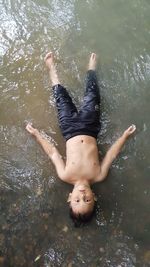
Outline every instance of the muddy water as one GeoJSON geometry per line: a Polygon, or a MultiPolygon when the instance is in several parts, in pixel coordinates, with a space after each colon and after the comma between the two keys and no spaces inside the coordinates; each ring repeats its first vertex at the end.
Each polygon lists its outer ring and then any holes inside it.
{"type": "Polygon", "coordinates": [[[33,266],[47,267],[52,266],[75,266],[130,267],[136,266],[148,267],[150,262],[149,237],[150,226],[149,199],[149,178],[150,168],[149,131],[150,127],[149,112],[150,93],[149,89],[150,71],[150,2],[146,0],[116,0],[112,1],[94,0],[79,1],[73,0],[45,0],[39,1],[1,0],[0,5],[0,62],[1,66],[0,101],[0,243],[0,266],[10,267],[33,266]],[[37,144],[25,131],[24,126],[27,121],[33,122],[36,127],[50,135],[55,141],[61,153],[65,156],[64,142],[59,129],[56,116],[55,107],[46,69],[43,63],[44,55],[50,50],[55,52],[60,79],[70,91],[78,107],[83,95],[83,82],[89,53],[95,51],[99,56],[100,63],[98,69],[98,75],[102,85],[101,93],[102,97],[102,129],[98,141],[99,147],[103,154],[128,125],[134,122],[137,126],[137,133],[128,143],[112,167],[107,180],[103,183],[96,185],[94,189],[98,196],[97,213],[89,225],[76,229],[69,218],[66,200],[71,187],[58,180],[54,168],[37,144]]]}

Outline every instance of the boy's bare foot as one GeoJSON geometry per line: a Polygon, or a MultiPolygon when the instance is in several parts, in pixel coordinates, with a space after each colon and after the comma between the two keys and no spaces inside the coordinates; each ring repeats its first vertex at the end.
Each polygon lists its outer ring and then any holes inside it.
{"type": "Polygon", "coordinates": [[[58,78],[56,68],[54,62],[54,57],[52,52],[48,52],[50,53],[47,53],[44,59],[45,63],[49,70],[50,79],[52,83],[52,86],[54,86],[60,83],[58,78]]]}
{"type": "Polygon", "coordinates": [[[88,66],[88,70],[95,70],[96,69],[97,61],[97,55],[94,53],[92,53],[90,57],[89,63],[88,66]]]}
{"type": "Polygon", "coordinates": [[[46,65],[50,70],[51,66],[54,66],[54,57],[52,52],[48,52],[50,53],[47,53],[44,59],[46,65]]]}

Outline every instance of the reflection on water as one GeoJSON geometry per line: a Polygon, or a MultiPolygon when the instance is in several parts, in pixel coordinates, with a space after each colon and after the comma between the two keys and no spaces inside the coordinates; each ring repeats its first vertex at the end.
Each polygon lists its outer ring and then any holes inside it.
{"type": "Polygon", "coordinates": [[[0,62],[1,66],[0,105],[0,183],[0,266],[16,267],[25,266],[89,266],[118,267],[149,266],[150,261],[149,238],[149,172],[150,168],[149,161],[150,154],[148,143],[150,125],[149,120],[149,111],[150,93],[149,89],[150,65],[149,45],[150,39],[149,27],[150,23],[150,1],[142,0],[126,1],[122,0],[106,1],[89,0],[85,1],[65,0],[20,1],[2,0],[0,4],[0,62]],[[88,54],[92,51],[96,51],[100,58],[101,66],[97,71],[102,84],[102,129],[98,143],[103,153],[130,123],[137,124],[137,134],[128,143],[118,159],[114,163],[107,181],[93,187],[98,196],[98,205],[95,217],[89,225],[79,229],[74,228],[68,216],[66,201],[70,186],[64,184],[58,180],[54,168],[32,138],[25,132],[24,127],[26,121],[31,121],[38,127],[54,138],[62,154],[65,155],[64,142],[58,127],[54,103],[43,60],[45,53],[50,50],[55,51],[58,70],[62,83],[69,87],[72,95],[78,105],[83,95],[83,81],[88,54]]]}

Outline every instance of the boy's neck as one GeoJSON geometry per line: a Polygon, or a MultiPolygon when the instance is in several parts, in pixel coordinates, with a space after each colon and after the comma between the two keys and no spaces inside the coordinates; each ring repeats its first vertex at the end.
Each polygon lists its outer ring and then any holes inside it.
{"type": "Polygon", "coordinates": [[[86,179],[84,180],[80,181],[82,180],[77,181],[74,183],[74,187],[76,187],[81,186],[81,185],[86,187],[90,187],[90,185],[89,181],[87,181],[86,179]]]}

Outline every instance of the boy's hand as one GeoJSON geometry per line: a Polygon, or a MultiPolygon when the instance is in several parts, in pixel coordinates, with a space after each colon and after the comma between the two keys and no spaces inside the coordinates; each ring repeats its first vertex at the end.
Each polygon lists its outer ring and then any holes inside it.
{"type": "Polygon", "coordinates": [[[30,123],[29,122],[26,126],[26,130],[31,134],[34,136],[36,136],[38,134],[38,130],[36,128],[32,127],[32,124],[30,123]]]}
{"type": "Polygon", "coordinates": [[[127,138],[135,132],[136,128],[136,127],[133,123],[129,128],[124,131],[124,134],[126,137],[127,138]]]}
{"type": "Polygon", "coordinates": [[[110,148],[106,154],[101,164],[101,170],[99,175],[95,180],[95,182],[101,181],[105,179],[108,173],[110,167],[113,161],[117,156],[121,150],[123,146],[126,142],[129,136],[133,134],[135,132],[136,128],[136,126],[135,125],[131,125],[129,128],[124,131],[123,135],[119,138],[118,139],[110,148]]]}

